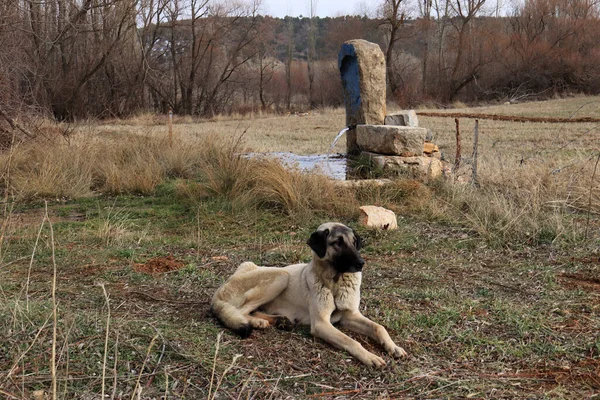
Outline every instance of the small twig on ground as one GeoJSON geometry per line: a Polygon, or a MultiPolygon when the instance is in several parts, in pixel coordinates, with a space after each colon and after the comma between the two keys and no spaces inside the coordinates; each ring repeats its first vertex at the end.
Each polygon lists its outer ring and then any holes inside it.
{"type": "Polygon", "coordinates": [[[0,264],[0,269],[7,267],[11,265],[19,262],[30,258],[30,256],[24,256],[3,264],[1,266],[0,264]]]}
{"type": "Polygon", "coordinates": [[[46,215],[44,215],[39,229],[36,238],[30,259],[25,288],[26,306],[26,310],[29,310],[29,287],[32,269],[36,251],[42,232],[46,219],[46,215]]]}
{"type": "Polygon", "coordinates": [[[118,348],[119,340],[118,329],[116,332],[115,347],[114,354],[113,375],[113,390],[111,395],[111,399],[115,399],[117,394],[117,388],[118,372],[117,368],[118,364],[118,348]]]}
{"type": "Polygon", "coordinates": [[[141,392],[142,388],[140,386],[140,381],[148,359],[150,355],[150,351],[151,351],[153,347],[155,342],[159,335],[158,334],[153,337],[153,338],[150,343],[147,350],[146,355],[136,382],[136,384],[132,393],[132,395],[131,400],[133,400],[136,395],[141,396],[141,392]],[[140,393],[138,393],[138,390],[140,390],[140,393]]]}
{"type": "Polygon", "coordinates": [[[169,387],[169,375],[166,368],[165,369],[165,392],[163,398],[163,400],[167,400],[168,399],[169,387]]]}
{"type": "Polygon", "coordinates": [[[324,392],[307,396],[308,398],[321,397],[331,397],[360,393],[362,389],[353,389],[355,390],[338,391],[324,392]]]}
{"type": "Polygon", "coordinates": [[[272,399],[277,389],[279,383],[283,375],[283,372],[281,372],[275,383],[275,385],[273,389],[272,389],[270,394],[269,399],[272,399]]]}
{"type": "MultiPolygon", "coordinates": [[[[166,345],[163,337],[163,343],[162,347],[161,352],[158,358],[154,369],[153,370],[147,383],[146,382],[146,387],[148,387],[152,384],[153,380],[156,375],[159,366],[165,353],[166,347],[166,345]]],[[[158,331],[156,332],[160,335],[158,331]]]]}
{"type": "Polygon", "coordinates": [[[43,331],[52,316],[51,314],[46,320],[42,326],[38,331],[35,336],[30,345],[19,357],[13,364],[13,365],[8,371],[7,375],[7,379],[9,378],[17,367],[19,363],[31,349],[33,347],[42,331],[43,331]]]}
{"type": "Polygon", "coordinates": [[[223,333],[219,332],[217,335],[216,345],[212,369],[210,382],[209,386],[208,399],[210,400],[212,392],[213,383],[215,374],[216,364],[219,349],[220,345],[220,341],[223,333]]]}
{"type": "Polygon", "coordinates": [[[252,379],[255,373],[256,373],[256,369],[254,369],[250,374],[247,379],[244,380],[242,387],[239,392],[238,396],[236,400],[240,400],[241,397],[244,392],[244,391],[252,379]]]}
{"type": "Polygon", "coordinates": [[[147,293],[136,291],[129,291],[129,293],[136,294],[150,299],[159,302],[164,302],[176,304],[189,305],[207,304],[209,302],[208,300],[200,301],[180,301],[161,298],[155,297],[147,293]]]}
{"type": "MultiPolygon", "coordinates": [[[[241,354],[235,354],[229,366],[224,370],[222,374],[219,378],[215,387],[215,388],[214,392],[212,396],[212,400],[214,400],[219,389],[226,375],[235,365],[236,361],[243,355],[241,354]]],[[[209,400],[211,399],[209,396],[209,400]]]]}
{"type": "Polygon", "coordinates": [[[102,289],[107,309],[106,325],[105,332],[104,352],[102,368],[102,379],[101,398],[104,399],[105,397],[105,389],[106,369],[108,348],[108,344],[110,323],[110,303],[108,294],[105,287],[104,283],[100,283],[99,285],[102,289]]]}
{"type": "Polygon", "coordinates": [[[53,268],[52,289],[53,320],[52,346],[51,363],[52,387],[52,399],[57,400],[57,384],[56,361],[57,323],[58,325],[58,308],[56,295],[57,279],[57,267],[55,253],[55,246],[53,226],[49,218],[47,201],[45,201],[45,214],[44,219],[48,221],[50,230],[51,252],[51,256],[53,268]]]}
{"type": "Polygon", "coordinates": [[[0,394],[8,397],[6,398],[9,399],[20,399],[21,397],[17,395],[7,392],[1,389],[0,390],[0,394]]]}

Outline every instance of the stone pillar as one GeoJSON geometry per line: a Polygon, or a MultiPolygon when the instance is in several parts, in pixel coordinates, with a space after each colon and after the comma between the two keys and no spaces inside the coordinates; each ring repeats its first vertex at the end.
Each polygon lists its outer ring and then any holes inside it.
{"type": "MultiPolygon", "coordinates": [[[[386,81],[385,58],[383,53],[378,45],[364,40],[359,39],[345,42],[342,46],[338,58],[338,65],[341,74],[346,112],[346,125],[350,127],[360,124],[380,125],[384,124],[386,113],[386,81]]],[[[356,139],[356,129],[350,129],[347,133],[347,153],[353,155],[360,154],[356,139]]]]}

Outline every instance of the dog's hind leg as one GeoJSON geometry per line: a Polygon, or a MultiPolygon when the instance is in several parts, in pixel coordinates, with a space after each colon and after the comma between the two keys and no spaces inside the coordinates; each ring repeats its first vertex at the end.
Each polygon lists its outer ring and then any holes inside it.
{"type": "Polygon", "coordinates": [[[264,319],[249,315],[261,306],[273,300],[288,286],[289,274],[280,268],[257,267],[254,263],[245,263],[239,266],[237,272],[222,286],[218,289],[213,298],[212,306],[214,314],[228,327],[237,332],[242,336],[248,336],[253,328],[265,328],[269,326],[269,322],[264,319]]]}
{"type": "Polygon", "coordinates": [[[249,261],[241,263],[233,274],[238,274],[247,272],[255,270],[259,268],[255,263],[249,261]]]}
{"type": "Polygon", "coordinates": [[[244,315],[248,315],[251,326],[258,328],[266,328],[273,323],[268,319],[264,318],[260,316],[249,315],[261,306],[274,300],[287,287],[289,279],[289,274],[284,270],[277,268],[264,268],[264,267],[244,273],[239,277],[252,287],[245,291],[245,302],[239,309],[244,315]]]}
{"type": "Polygon", "coordinates": [[[293,329],[294,325],[287,317],[280,315],[265,314],[265,313],[259,311],[255,311],[257,312],[251,313],[252,317],[254,317],[266,320],[270,326],[273,326],[281,330],[290,331],[293,329]]]}

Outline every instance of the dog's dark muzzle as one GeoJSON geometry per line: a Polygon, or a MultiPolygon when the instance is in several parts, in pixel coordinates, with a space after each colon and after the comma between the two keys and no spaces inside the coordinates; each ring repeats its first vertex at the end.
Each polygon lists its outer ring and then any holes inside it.
{"type": "Polygon", "coordinates": [[[364,266],[365,262],[357,251],[349,251],[343,253],[335,259],[334,264],[335,269],[340,273],[350,273],[361,272],[364,266]]]}

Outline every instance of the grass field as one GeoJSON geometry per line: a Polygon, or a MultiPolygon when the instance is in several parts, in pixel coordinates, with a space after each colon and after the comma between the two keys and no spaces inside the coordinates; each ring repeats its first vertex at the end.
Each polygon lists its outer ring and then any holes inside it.
{"type": "MultiPolygon", "coordinates": [[[[133,120],[78,125],[68,142],[25,144],[0,157],[4,195],[0,241],[0,361],[0,397],[10,399],[43,398],[42,392],[65,399],[129,398],[158,399],[332,398],[347,399],[396,398],[600,398],[600,173],[596,167],[600,146],[597,124],[538,124],[480,121],[479,160],[480,189],[441,180],[426,185],[402,178],[387,188],[346,189],[336,186],[323,177],[288,171],[273,163],[247,161],[236,155],[243,151],[291,151],[302,154],[325,153],[344,122],[343,110],[328,110],[304,116],[263,116],[196,121],[175,119],[173,148],[165,142],[167,129],[161,117],[143,116],[133,120]],[[346,354],[311,336],[308,328],[258,331],[244,341],[224,329],[208,314],[211,294],[242,261],[250,260],[263,265],[281,266],[310,259],[306,238],[322,221],[337,220],[354,226],[365,239],[362,312],[387,327],[393,339],[410,354],[405,360],[392,360],[370,341],[353,334],[366,348],[389,361],[383,370],[368,369],[346,354]],[[392,232],[376,232],[356,226],[358,205],[378,204],[397,211],[400,229],[392,232]]],[[[537,116],[597,116],[600,112],[600,98],[577,97],[546,102],[467,109],[471,112],[537,116]]],[[[447,161],[454,162],[455,130],[453,118],[420,118],[420,125],[431,129],[447,161]]],[[[470,167],[473,120],[461,120],[464,175],[470,167]]]]}

